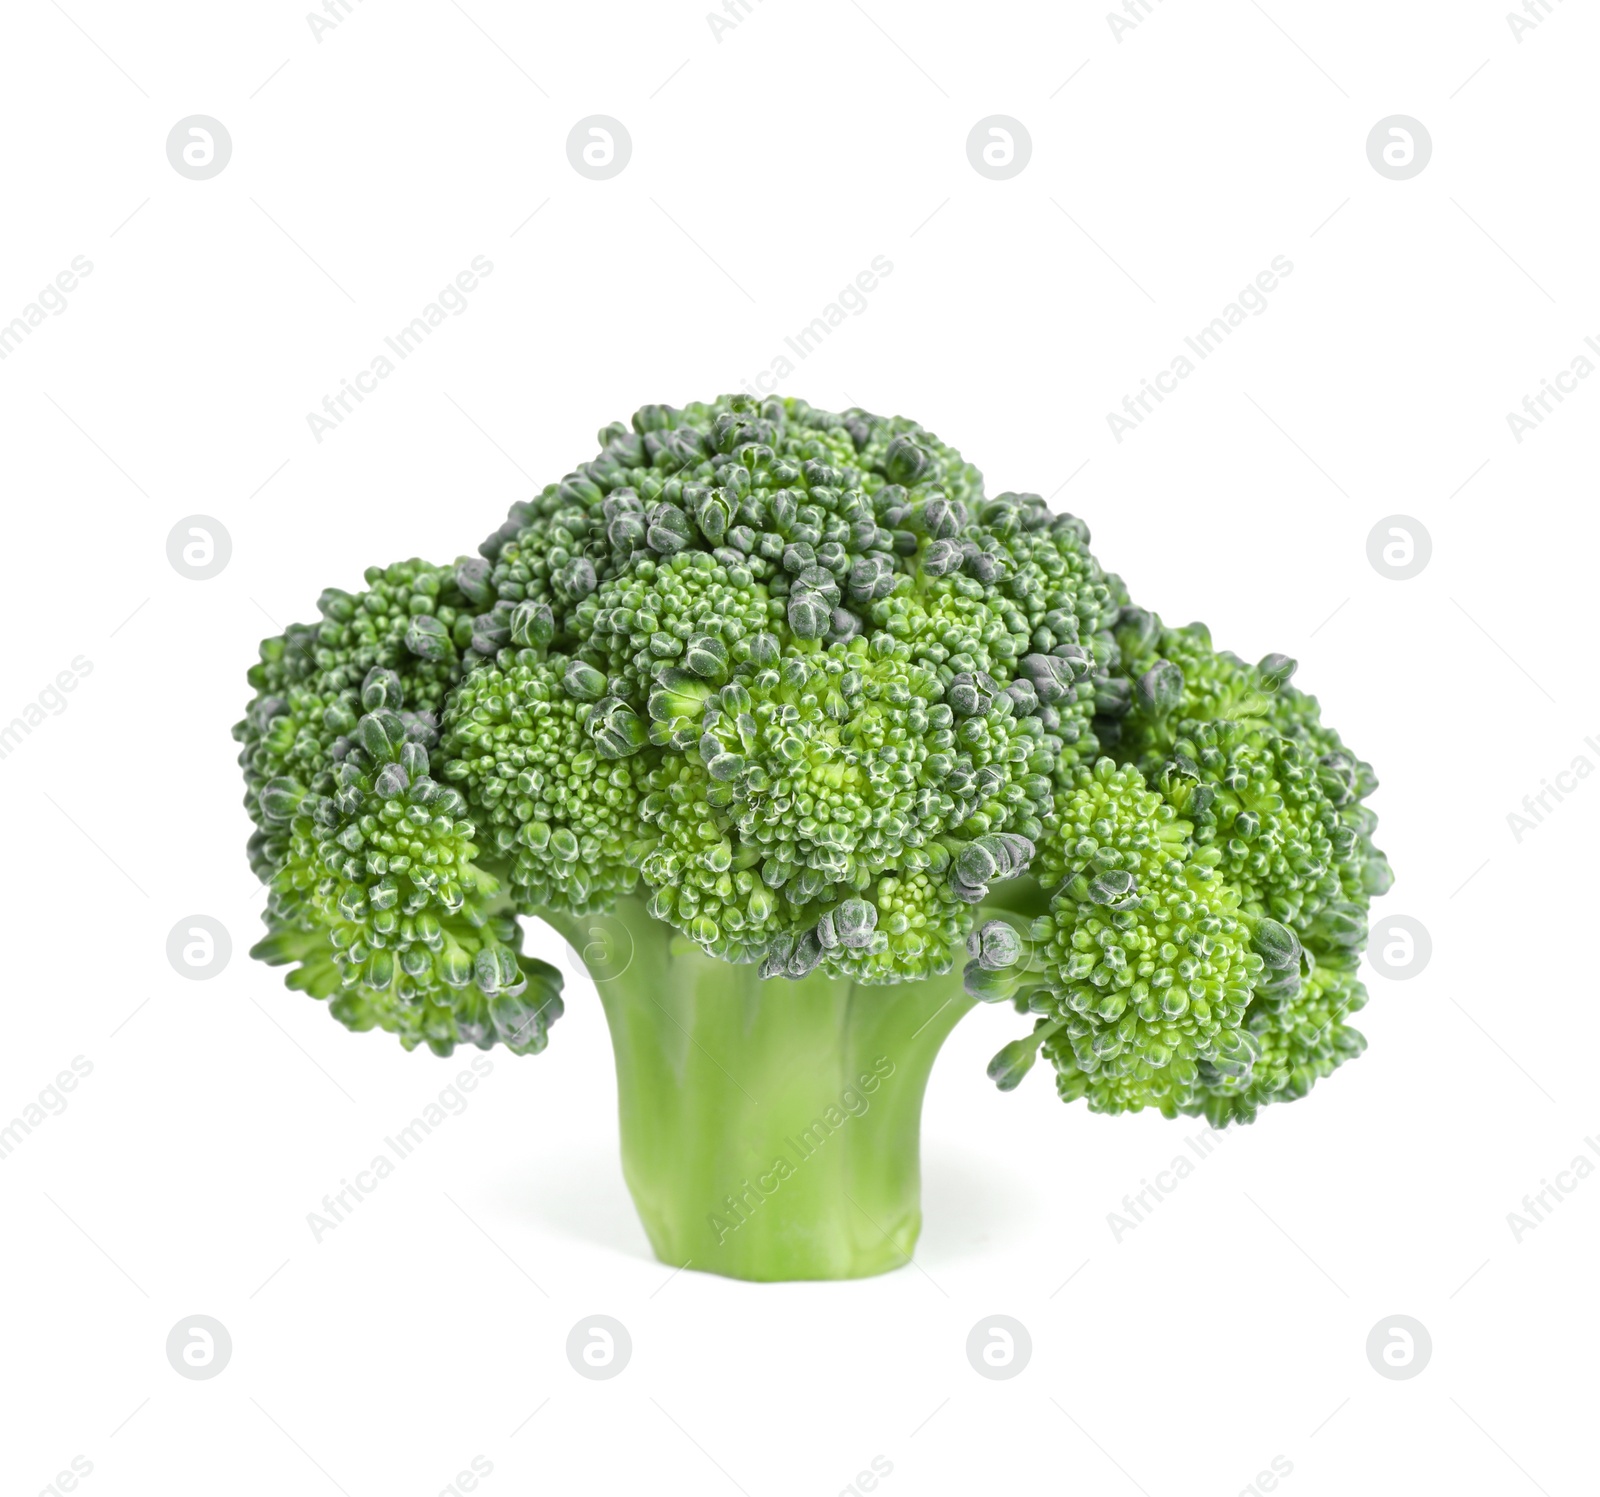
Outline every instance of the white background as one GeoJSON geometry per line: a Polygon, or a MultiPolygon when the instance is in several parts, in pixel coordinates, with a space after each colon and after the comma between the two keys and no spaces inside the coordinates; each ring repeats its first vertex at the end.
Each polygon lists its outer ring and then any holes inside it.
{"type": "Polygon", "coordinates": [[[0,1472],[5,1492],[42,1493],[78,1455],[87,1493],[439,1494],[479,1455],[494,1467],[480,1490],[840,1493],[880,1454],[894,1494],[1046,1489],[1166,1497],[1241,1494],[1280,1456],[1288,1494],[1593,1492],[1596,1179],[1585,1180],[1519,1242],[1506,1216],[1600,1134],[1591,931],[1599,784],[1587,779],[1518,842],[1506,816],[1600,738],[1591,635],[1596,380],[1517,443],[1505,417],[1597,336],[1592,10],[1560,2],[1518,41],[1496,3],[1161,2],[1118,41],[1098,5],[923,6],[904,0],[763,0],[717,41],[698,2],[530,8],[498,0],[362,0],[318,42],[299,7],[16,0],[5,8],[3,320],[82,254],[94,270],[0,365],[6,576],[0,722],[22,712],[79,655],[93,668],[0,765],[7,892],[0,1123],[81,1055],[93,1073],[0,1164],[0,1472]],[[1280,648],[1384,783],[1374,802],[1399,881],[1380,909],[1422,921],[1434,955],[1411,982],[1369,975],[1368,1055],[1226,1141],[1120,1243],[1106,1221],[1200,1126],[1062,1108],[1044,1072],[1003,1098],[982,1074],[1015,1016],[980,1010],[956,1032],[929,1088],[919,1265],[866,1283],[752,1287],[654,1263],[620,1178],[608,1044],[592,987],[575,977],[545,1056],[494,1061],[472,1101],[320,1244],[305,1218],[460,1068],[341,1027],[244,953],[260,931],[230,729],[257,643],[374,562],[469,553],[512,503],[594,453],[594,430],[645,402],[709,398],[757,372],[877,254],[894,270],[781,391],[917,417],[979,464],[992,489],[1034,489],[1089,519],[1099,556],[1172,623],[1200,617],[1247,659],[1280,648]],[[1120,445],[1105,418],[1279,254],[1295,267],[1267,304],[1120,445]],[[467,305],[319,445],[305,418],[479,254],[494,265],[467,305]],[[569,1327],[602,1312],[630,1328],[633,1363],[612,1382],[580,1380],[563,1355],[569,1327]],[[999,1312],[1030,1328],[1033,1361],[1015,1380],[982,1380],[963,1354],[968,1329],[999,1312]],[[163,1353],[170,1327],[200,1312],[229,1328],[233,1359],[214,1381],[180,1379],[163,1353]],[[168,930],[199,911],[230,930],[233,959],[213,981],[187,982],[165,958],[168,930]],[[566,159],[571,125],[597,112],[625,122],[634,155],[612,181],[586,181],[566,159]],[[1429,1328],[1433,1358],[1411,1381],[1380,1378],[1364,1352],[1373,1324],[1398,1312],[1429,1328]],[[179,176],[164,152],[174,122],[200,112],[226,124],[233,158],[208,182],[179,176]],[[1426,124],[1434,155],[1421,175],[1393,182],[1368,164],[1368,130],[1396,112],[1426,124]],[[968,165],[967,131],[997,112],[1026,124],[1033,157],[1007,182],[968,165]],[[168,564],[168,531],[201,513],[231,534],[229,566],[200,583],[168,564]],[[1395,513],[1427,528],[1433,560],[1404,583],[1368,563],[1368,532],[1395,513]]]}

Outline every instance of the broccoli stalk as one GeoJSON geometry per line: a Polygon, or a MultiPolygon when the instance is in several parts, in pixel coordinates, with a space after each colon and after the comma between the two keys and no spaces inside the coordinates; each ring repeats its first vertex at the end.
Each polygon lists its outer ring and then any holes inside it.
{"type": "Polygon", "coordinates": [[[545,916],[585,958],[608,1019],[616,1066],[624,1176],[657,1257],[668,1263],[754,1280],[849,1278],[876,1274],[908,1263],[920,1228],[920,1121],[924,1092],[938,1049],[973,1003],[956,972],[899,987],[865,985],[819,971],[774,990],[754,964],[734,965],[707,955],[629,897],[602,920],[545,916]]]}
{"type": "Polygon", "coordinates": [[[666,1262],[753,1279],[860,1277],[905,1263],[919,1232],[919,1112],[935,1055],[974,1004],[1009,1002],[1032,1023],[988,1068],[1001,1092],[1047,1067],[1062,1098],[1104,1113],[1142,1110],[1247,1123],[1267,1104],[1299,1097],[1366,1043],[1346,1021],[1367,997],[1356,975],[1370,901],[1391,882],[1366,801],[1377,781],[1290,682],[1296,663],[1275,653],[1252,666],[1135,604],[1090,553],[1088,527],[1029,493],[985,496],[979,472],[915,422],[736,396],[682,409],[652,405],[600,431],[601,453],[511,512],[474,558],[369,569],[364,592],[325,591],[319,621],[263,642],[239,739],[269,932],[253,951],[353,1030],[381,1029],[444,1056],[461,1044],[538,1054],[563,1009],[560,972],[522,952],[523,918],[542,917],[582,956],[601,995],[616,1052],[624,1173],[656,1251],[666,1262]]]}

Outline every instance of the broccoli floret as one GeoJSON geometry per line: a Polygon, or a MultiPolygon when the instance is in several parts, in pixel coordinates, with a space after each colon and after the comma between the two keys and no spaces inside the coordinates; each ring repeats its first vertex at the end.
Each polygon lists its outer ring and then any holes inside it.
{"type": "Polygon", "coordinates": [[[477,847],[465,797],[429,776],[431,726],[383,708],[361,716],[352,735],[336,746],[331,793],[317,794],[286,777],[270,780],[259,798],[267,815],[288,825],[288,853],[273,879],[267,921],[277,928],[252,953],[270,962],[304,961],[310,969],[295,985],[334,999],[332,1012],[351,1029],[382,1028],[397,1035],[408,1050],[421,1042],[443,1055],[463,1041],[487,1048],[497,1040],[518,1053],[534,1053],[544,1047],[548,1025],[560,1013],[559,978],[552,967],[520,955],[520,929],[500,899],[498,881],[476,865],[477,847]],[[313,933],[326,945],[307,942],[313,933]]]}
{"type": "Polygon", "coordinates": [[[1214,1121],[1249,1121],[1266,1101],[1297,1097],[1365,1044],[1342,1018],[1366,1000],[1352,965],[1366,939],[1366,904],[1392,882],[1388,863],[1370,841],[1377,819],[1359,801],[1377,787],[1374,773],[1321,724],[1317,701],[1288,685],[1296,662],[1271,654],[1253,667],[1213,646],[1204,624],[1172,631],[1146,611],[1123,604],[1114,627],[1118,666],[1096,731],[1114,752],[1087,775],[1057,773],[1055,815],[1035,866],[1046,886],[1060,885],[1048,917],[1035,923],[1036,951],[1013,971],[968,981],[976,997],[1009,996],[1036,971],[1045,977],[1020,1006],[1044,1017],[1031,1037],[997,1056],[997,1080],[1014,1086],[1039,1046],[1055,1062],[1062,1098],[1085,1097],[1093,1110],[1116,1111],[1154,1105],[1168,1115],[1203,1112],[1214,1121]],[[1203,1014],[1177,1026],[1141,985],[1160,986],[1176,1006],[1198,980],[1203,1014]],[[1187,891],[1173,900],[1171,884],[1155,884],[1135,859],[1160,861],[1187,891]],[[1134,880],[1119,911],[1092,907],[1121,888],[1124,872],[1134,880]],[[1190,943],[1189,907],[1202,913],[1203,956],[1190,943]],[[1213,1039],[1203,1031],[1219,1017],[1212,978],[1226,998],[1213,1039]],[[1097,1005],[1088,983],[1105,992],[1097,1005]]]}
{"type": "Polygon", "coordinates": [[[996,1055],[989,1075],[1010,1091],[1044,1055],[1063,1098],[1105,1113],[1144,1109],[1248,1123],[1266,1103],[1299,1097],[1365,1044],[1346,1020],[1366,999],[1356,972],[1371,903],[1393,877],[1373,842],[1375,774],[1327,726],[1281,654],[1251,664],[1215,648],[1204,625],[1169,628],[1094,560],[1087,526],[1031,493],[985,494],[979,470],[915,421],[740,395],[680,407],[653,404],[599,431],[599,454],[514,507],[474,555],[444,567],[415,560],[366,573],[366,591],[323,593],[320,621],[263,642],[239,738],[256,871],[269,888],[261,956],[353,1029],[381,1028],[444,1055],[460,1043],[537,1053],[561,1007],[559,973],[522,953],[519,917],[542,917],[580,954],[600,990],[616,1052],[626,1177],[662,1258],[750,1278],[834,1277],[882,1271],[907,1259],[919,1226],[916,1137],[928,1072],[950,1028],[977,1002],[1010,1002],[1033,1026],[996,1055]],[[801,1171],[820,1148],[834,1163],[801,1171]]]}
{"type": "Polygon", "coordinates": [[[623,702],[597,695],[593,669],[557,653],[541,659],[533,649],[502,652],[503,664],[487,665],[469,675],[452,697],[444,719],[443,777],[462,788],[478,812],[486,841],[504,867],[517,907],[581,913],[608,908],[637,884],[637,846],[645,830],[638,809],[648,767],[642,723],[623,702]]]}
{"type": "Polygon", "coordinates": [[[1076,787],[1062,802],[1050,842],[1066,871],[1047,915],[1036,921],[1031,932],[1044,985],[1030,996],[1029,1007],[1050,1021],[1042,1044],[1058,1070],[1058,1090],[1065,1101],[1084,1096],[1095,1111],[1117,1112],[1155,1106],[1170,1116],[1194,1102],[1204,1072],[1249,1068],[1254,1049],[1241,1030],[1256,979],[1264,969],[1237,888],[1218,872],[1213,858],[1193,844],[1192,829],[1169,800],[1147,787],[1138,769],[1105,758],[1078,774],[1076,787]]]}
{"type": "Polygon", "coordinates": [[[258,800],[267,781],[284,776],[327,792],[336,742],[353,731],[361,711],[401,705],[433,722],[462,672],[461,648],[471,642],[472,620],[450,570],[415,560],[366,571],[367,591],[353,594],[330,588],[319,597],[320,625],[294,625],[260,645],[260,660],[246,675],[256,694],[232,733],[243,746],[238,759],[246,778],[246,805],[258,829],[250,847],[253,866],[264,881],[279,866],[286,851],[279,822],[263,813],[258,800]]]}

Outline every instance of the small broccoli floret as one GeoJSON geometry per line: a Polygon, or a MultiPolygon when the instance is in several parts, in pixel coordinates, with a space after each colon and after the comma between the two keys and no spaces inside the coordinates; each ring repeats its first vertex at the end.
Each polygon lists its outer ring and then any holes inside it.
{"type": "Polygon", "coordinates": [[[1246,908],[1300,928],[1341,893],[1340,860],[1359,858],[1356,838],[1322,788],[1315,763],[1303,745],[1261,725],[1224,721],[1211,723],[1184,722],[1159,780],[1166,796],[1193,823],[1195,844],[1216,849],[1219,872],[1240,890],[1246,908]]]}
{"type": "Polygon", "coordinates": [[[725,676],[742,643],[782,618],[781,608],[775,608],[764,585],[754,582],[745,568],[724,566],[710,552],[682,551],[658,562],[646,554],[623,574],[612,578],[601,588],[583,652],[610,679],[612,691],[625,697],[647,697],[663,667],[679,667],[710,678],[725,676]]]}
{"type": "Polygon", "coordinates": [[[1068,872],[1049,909],[1033,926],[1034,963],[1046,980],[1030,999],[1032,1009],[1060,1022],[1043,1043],[1058,1072],[1058,1088],[1065,1101],[1084,1095],[1094,1111],[1118,1112],[1154,1105],[1170,1116],[1195,1100],[1205,1067],[1248,1075],[1256,1050],[1241,1028],[1255,982],[1266,964],[1252,946],[1251,922],[1240,913],[1240,895],[1216,872],[1214,856],[1194,850],[1191,825],[1130,766],[1119,767],[1104,757],[1084,772],[1060,809],[1051,841],[1068,872]]]}
{"type": "Polygon", "coordinates": [[[1169,752],[1181,722],[1260,718],[1271,713],[1274,698],[1294,669],[1294,663],[1281,656],[1268,656],[1254,669],[1232,653],[1214,650],[1209,629],[1201,622],[1178,629],[1166,627],[1159,617],[1136,607],[1122,607],[1113,632],[1118,651],[1119,699],[1115,724],[1103,720],[1099,730],[1119,760],[1138,763],[1148,771],[1169,752]]]}
{"type": "Polygon", "coordinates": [[[251,845],[252,863],[263,880],[271,876],[286,854],[281,822],[263,814],[258,800],[265,784],[276,777],[288,777],[327,793],[334,743],[352,731],[362,710],[403,707],[433,722],[462,671],[462,651],[472,640],[472,618],[451,569],[413,560],[366,571],[367,591],[355,594],[329,588],[319,597],[320,625],[292,625],[284,634],[261,642],[260,659],[246,677],[257,694],[234,730],[246,779],[246,806],[259,829],[251,845]]]}
{"type": "Polygon", "coordinates": [[[559,977],[548,965],[520,957],[520,932],[499,900],[496,880],[474,864],[477,848],[465,798],[429,776],[430,728],[382,708],[360,718],[351,737],[334,746],[333,792],[317,795],[287,777],[270,781],[260,797],[269,815],[288,824],[288,855],[274,877],[267,922],[274,931],[255,951],[268,962],[305,961],[310,970],[294,984],[328,997],[336,971],[338,994],[330,1008],[351,1029],[380,1027],[396,1034],[408,1049],[422,1043],[445,1055],[460,1041],[486,1048],[498,1041],[520,1054],[543,1049],[548,1025],[560,1012],[559,977]]]}
{"type": "Polygon", "coordinates": [[[1356,976],[1356,958],[1349,954],[1321,959],[1305,954],[1305,972],[1270,973],[1257,989],[1244,1023],[1258,1052],[1248,1081],[1242,1087],[1234,1077],[1203,1077],[1200,1099],[1185,1110],[1204,1114],[1213,1126],[1253,1121],[1260,1107],[1272,1102],[1294,1100],[1307,1095],[1314,1083],[1366,1049],[1365,1037],[1344,1021],[1367,1002],[1366,990],[1356,976]]]}
{"type": "MultiPolygon", "coordinates": [[[[1213,647],[1203,624],[1170,631],[1154,615],[1123,605],[1115,630],[1122,690],[1095,725],[1116,755],[1096,765],[1095,780],[1119,786],[1120,812],[1084,795],[1084,772],[1057,776],[1054,814],[1034,867],[1047,886],[1062,885],[1038,934],[1055,945],[1037,948],[1024,969],[969,978],[975,996],[1009,996],[1042,965],[1047,983],[1017,1001],[1063,1023],[1034,1035],[1061,1069],[1060,1091],[1105,1111],[1144,1106],[1248,1122],[1266,1101],[1297,1096],[1364,1043],[1335,1019],[1364,1000],[1352,965],[1366,939],[1366,903],[1392,881],[1387,862],[1370,841],[1377,821],[1359,800],[1376,788],[1376,776],[1321,724],[1316,701],[1288,685],[1296,663],[1272,654],[1253,667],[1213,647]],[[1157,845],[1187,886],[1178,903],[1205,908],[1222,952],[1230,939],[1244,955],[1224,984],[1229,1003],[1217,1039],[1158,1029],[1153,1041],[1112,998],[1117,1028],[1096,1027],[1086,1013],[1104,1018],[1074,970],[1094,961],[1101,986],[1115,991],[1119,961],[1137,965],[1112,931],[1130,917],[1091,908],[1122,885],[1095,882],[1095,868],[1120,881],[1123,867],[1136,883],[1125,896],[1142,902],[1140,874],[1126,857],[1116,862],[1121,837],[1157,845]],[[1062,916],[1075,913],[1088,921],[1075,959],[1049,960],[1062,938],[1062,916]],[[1061,1012],[1064,980],[1080,1004],[1076,1018],[1061,1012]],[[1097,1056],[1113,1056],[1108,1090],[1097,1056]],[[1124,954],[1099,958],[1108,943],[1124,954]]],[[[998,1065],[1007,1085],[1019,1079],[1018,1052],[998,1065]]],[[[1169,994],[1180,986],[1171,973],[1162,980],[1169,994]]]]}
{"type": "Polygon", "coordinates": [[[637,884],[637,846],[646,829],[638,816],[641,791],[653,755],[644,751],[645,727],[625,703],[604,696],[591,668],[557,653],[541,659],[533,649],[502,652],[501,663],[477,669],[453,695],[444,721],[443,777],[462,788],[475,808],[491,854],[504,868],[517,907],[579,914],[608,907],[637,884]]]}

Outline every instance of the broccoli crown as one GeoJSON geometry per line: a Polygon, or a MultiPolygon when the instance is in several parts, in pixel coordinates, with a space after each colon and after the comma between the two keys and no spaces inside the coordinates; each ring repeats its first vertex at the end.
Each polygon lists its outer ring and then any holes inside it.
{"type": "Polygon", "coordinates": [[[599,432],[600,453],[512,511],[473,557],[369,570],[365,593],[324,592],[320,621],[263,642],[240,739],[256,870],[271,887],[261,954],[353,1028],[380,1027],[444,1053],[460,1042],[537,1051],[560,1008],[556,973],[520,953],[516,914],[587,915],[637,893],[653,916],[708,954],[790,979],[818,972],[875,986],[936,977],[965,957],[968,993],[1034,1015],[1033,1033],[1001,1050],[990,1073],[1007,1089],[1045,1054],[1063,1097],[1105,1112],[1143,1108],[1248,1121],[1265,1102],[1298,1096],[1364,1043],[1344,1021],[1366,998],[1355,974],[1370,900],[1391,882],[1365,801],[1377,782],[1290,681],[1296,663],[1271,654],[1254,666],[1215,648],[1203,624],[1170,629],[1091,556],[1087,526],[1026,492],[985,496],[979,471],[916,422],[741,395],[681,407],[649,406],[599,432]]]}

